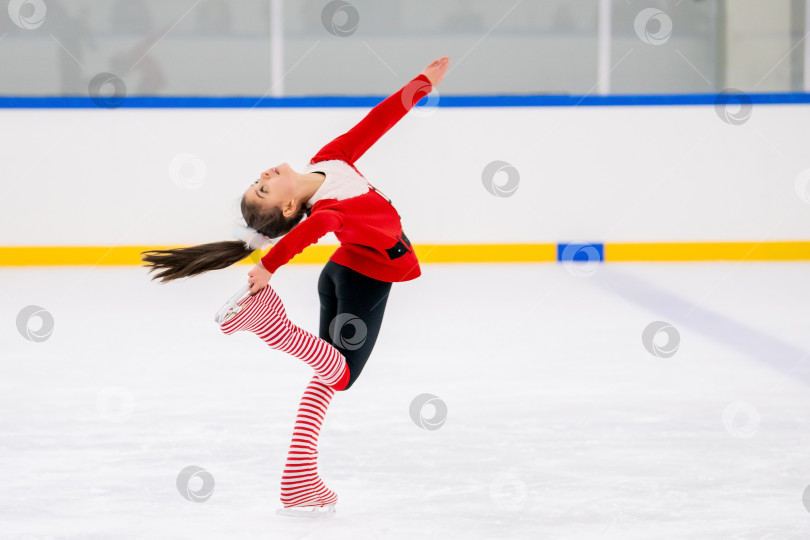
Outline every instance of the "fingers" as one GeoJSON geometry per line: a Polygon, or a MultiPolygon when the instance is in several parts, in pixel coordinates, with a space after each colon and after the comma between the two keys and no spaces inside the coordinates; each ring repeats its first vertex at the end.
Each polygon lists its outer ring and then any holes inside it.
{"type": "Polygon", "coordinates": [[[250,286],[249,291],[251,295],[255,295],[258,291],[260,287],[259,286],[256,279],[253,275],[249,274],[249,277],[248,282],[250,286]]]}
{"type": "Polygon", "coordinates": [[[438,67],[449,63],[449,57],[445,56],[431,62],[428,67],[438,67]]]}
{"type": "Polygon", "coordinates": [[[257,294],[260,290],[266,286],[270,278],[273,274],[269,272],[260,265],[256,266],[248,274],[249,277],[248,282],[250,286],[249,291],[251,295],[257,294]]]}
{"type": "Polygon", "coordinates": [[[262,283],[255,278],[251,277],[248,281],[250,285],[249,291],[252,296],[258,293],[262,289],[266,286],[267,282],[262,283]]]}

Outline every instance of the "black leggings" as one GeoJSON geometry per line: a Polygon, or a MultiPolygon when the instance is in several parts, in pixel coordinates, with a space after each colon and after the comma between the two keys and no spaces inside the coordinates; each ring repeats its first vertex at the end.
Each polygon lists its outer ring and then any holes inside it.
{"type": "Polygon", "coordinates": [[[334,346],[346,359],[350,372],[350,379],[344,390],[348,390],[359,376],[365,365],[376,342],[381,326],[388,296],[392,283],[371,278],[349,268],[329,260],[319,276],[318,291],[321,305],[319,337],[334,346]]]}

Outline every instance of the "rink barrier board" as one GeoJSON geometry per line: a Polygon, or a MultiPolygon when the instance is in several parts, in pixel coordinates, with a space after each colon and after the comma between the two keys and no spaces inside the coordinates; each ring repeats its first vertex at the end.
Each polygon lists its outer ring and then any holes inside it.
{"type": "MultiPolygon", "coordinates": [[[[461,244],[415,245],[414,250],[421,263],[519,263],[554,262],[567,260],[617,262],[741,261],[810,261],[810,241],[771,241],[767,242],[688,242],[666,243],[605,243],[483,244],[461,244]]],[[[12,246],[0,247],[0,267],[33,266],[138,266],[143,264],[140,253],[148,250],[177,248],[181,246],[12,246]]],[[[312,245],[293,258],[290,264],[325,264],[338,245],[312,245]]],[[[256,251],[238,264],[255,264],[263,253],[256,251]]]]}

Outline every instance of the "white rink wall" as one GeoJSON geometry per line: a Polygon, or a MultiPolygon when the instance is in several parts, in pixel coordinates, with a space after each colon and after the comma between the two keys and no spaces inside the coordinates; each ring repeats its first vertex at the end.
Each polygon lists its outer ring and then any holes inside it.
{"type": "MultiPolygon", "coordinates": [[[[369,180],[392,199],[403,218],[404,229],[413,243],[536,243],[574,241],[629,242],[810,240],[810,195],[803,171],[810,169],[810,154],[803,134],[810,123],[809,105],[755,105],[749,120],[738,127],[722,121],[712,106],[660,106],[443,108],[412,111],[356,164],[369,180]],[[483,187],[482,170],[496,159],[512,164],[521,176],[518,189],[511,197],[495,197],[483,187]]],[[[189,244],[229,239],[231,226],[238,217],[238,197],[261,170],[285,161],[300,170],[319,148],[360,121],[368,108],[267,108],[259,109],[88,109],[0,110],[2,174],[0,246],[189,244]]],[[[321,242],[335,242],[331,235],[321,242]]]]}

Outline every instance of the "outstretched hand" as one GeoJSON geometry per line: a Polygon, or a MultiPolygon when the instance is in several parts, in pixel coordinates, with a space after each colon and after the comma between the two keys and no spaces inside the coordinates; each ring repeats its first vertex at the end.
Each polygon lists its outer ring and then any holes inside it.
{"type": "Polygon", "coordinates": [[[450,64],[450,59],[446,56],[436,60],[435,60],[424,69],[422,73],[424,75],[428,78],[432,86],[435,87],[442,81],[450,64]]]}
{"type": "Polygon", "coordinates": [[[248,274],[249,278],[247,282],[251,285],[249,291],[251,295],[255,295],[268,284],[270,278],[273,274],[264,268],[260,261],[248,274]]]}

